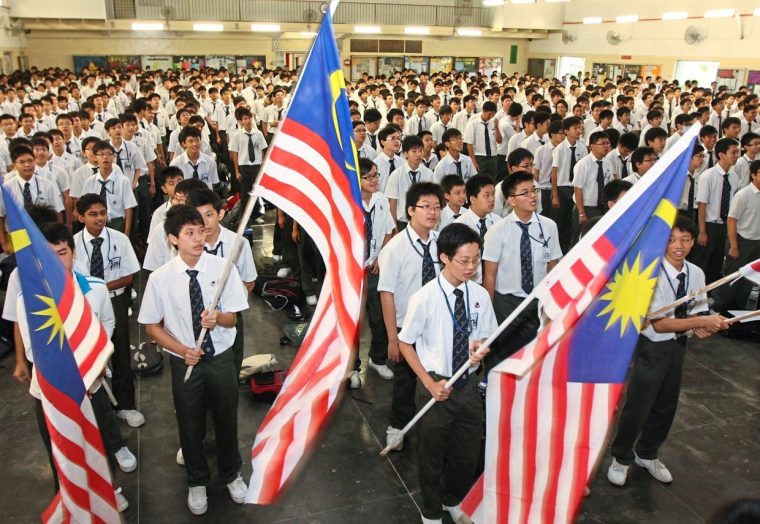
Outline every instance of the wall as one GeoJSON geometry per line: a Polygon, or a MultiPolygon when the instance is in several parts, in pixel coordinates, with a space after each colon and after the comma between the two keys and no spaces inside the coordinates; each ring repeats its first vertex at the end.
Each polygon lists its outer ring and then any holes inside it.
{"type": "MultiPolygon", "coordinates": [[[[207,36],[190,33],[155,36],[132,37],[130,33],[109,36],[93,33],[85,35],[62,31],[35,31],[27,37],[26,52],[30,65],[72,68],[74,55],[157,55],[168,54],[205,55],[228,54],[247,55],[266,54],[268,65],[274,65],[274,53],[271,38],[253,36],[249,33],[231,33],[207,36]]],[[[524,71],[527,65],[527,41],[490,38],[423,38],[423,56],[485,56],[502,57],[505,72],[524,71]],[[518,45],[518,64],[509,64],[510,45],[518,45]]],[[[312,42],[306,40],[279,39],[279,51],[307,52],[312,42]]],[[[342,59],[350,58],[349,37],[342,40],[342,59]]],[[[415,39],[420,37],[407,37],[415,39]]]]}
{"type": "Polygon", "coordinates": [[[9,0],[8,3],[12,16],[16,18],[50,18],[65,19],[69,18],[82,19],[98,19],[102,20],[106,18],[106,4],[105,0],[9,0]]]}

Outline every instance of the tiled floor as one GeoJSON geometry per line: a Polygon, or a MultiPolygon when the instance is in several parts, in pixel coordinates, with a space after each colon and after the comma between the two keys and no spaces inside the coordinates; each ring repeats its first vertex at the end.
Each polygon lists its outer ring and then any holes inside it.
{"type": "MultiPolygon", "coordinates": [[[[138,403],[148,422],[142,429],[122,428],[139,460],[139,468],[131,474],[115,473],[115,481],[121,486],[131,505],[124,515],[128,523],[241,522],[379,523],[398,522],[419,522],[419,492],[416,471],[415,435],[407,440],[404,450],[382,459],[378,454],[384,442],[391,385],[372,372],[362,372],[363,385],[360,390],[348,391],[323,437],[304,468],[284,497],[275,506],[237,506],[230,500],[225,487],[215,483],[209,487],[209,512],[203,517],[193,517],[186,508],[186,487],[183,470],[174,460],[178,445],[168,372],[137,381],[138,403]]],[[[756,459],[760,449],[760,345],[718,338],[692,344],[687,360],[681,403],[675,425],[661,456],[676,477],[672,486],[663,486],[634,466],[626,488],[611,486],[605,476],[609,458],[604,456],[590,496],[581,507],[579,522],[624,524],[645,522],[682,524],[703,522],[716,507],[740,496],[760,496],[760,467],[756,459]]],[[[13,357],[0,358],[0,514],[3,522],[39,522],[39,516],[53,495],[49,467],[37,429],[31,397],[12,378],[13,357]]],[[[246,354],[272,352],[286,365],[296,353],[292,347],[278,345],[285,314],[271,311],[259,298],[252,298],[252,307],[244,315],[247,335],[246,354]]],[[[255,399],[241,386],[239,409],[239,439],[245,477],[250,476],[250,445],[270,404],[255,399]]],[[[254,252],[258,262],[272,261],[265,256],[271,252],[271,226],[255,227],[254,252]]],[[[206,444],[213,467],[214,434],[210,434],[206,444]]],[[[366,363],[367,333],[365,329],[362,356],[366,363]]],[[[134,327],[133,343],[145,336],[134,327]]]]}

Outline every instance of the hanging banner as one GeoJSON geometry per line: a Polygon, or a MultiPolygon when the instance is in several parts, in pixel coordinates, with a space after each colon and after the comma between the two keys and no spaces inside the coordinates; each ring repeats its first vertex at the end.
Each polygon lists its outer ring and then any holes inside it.
{"type": "Polygon", "coordinates": [[[165,71],[173,67],[173,57],[170,55],[145,55],[140,58],[143,70],[161,70],[165,71]]]}

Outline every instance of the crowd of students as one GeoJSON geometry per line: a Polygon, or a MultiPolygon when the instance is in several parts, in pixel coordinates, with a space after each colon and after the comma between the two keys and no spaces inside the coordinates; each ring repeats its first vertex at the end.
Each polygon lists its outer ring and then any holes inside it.
{"type": "MultiPolygon", "coordinates": [[[[659,78],[602,80],[589,74],[558,80],[518,75],[399,71],[389,76],[365,77],[347,85],[365,216],[366,313],[372,337],[367,366],[393,385],[387,440],[396,450],[402,450],[401,430],[429,397],[439,401],[420,424],[420,484],[424,522],[440,522],[444,510],[456,520],[464,517],[458,505],[474,481],[483,427],[483,398],[487,372],[537,335],[538,305],[534,301],[488,350],[481,344],[608,209],[642,178],[691,125],[702,124],[652,305],[664,305],[760,256],[760,131],[758,131],[757,96],[743,87],[731,93],[726,87],[682,85],[659,78]],[[472,366],[451,390],[444,382],[469,360],[472,366]]],[[[257,70],[147,71],[123,75],[115,70],[80,74],[50,69],[0,77],[0,171],[4,174],[3,188],[25,204],[68,269],[74,271],[115,344],[110,374],[117,405],[113,411],[97,384],[91,392],[109,458],[124,471],[133,471],[138,463],[121,436],[117,419],[137,428],[146,423],[137,409],[129,364],[129,317],[136,297],[132,281],[141,268],[152,272],[141,298],[137,321],[169,353],[180,446],[177,459],[188,471],[188,507],[195,515],[207,511],[206,487],[211,477],[203,452],[206,409],[211,411],[216,430],[219,476],[235,502],[243,503],[246,490],[237,446],[237,377],[240,370],[244,341],[241,313],[258,276],[249,244],[244,245],[223,293],[219,309],[207,311],[225,257],[229,257],[235,236],[219,222],[238,194],[244,205],[265,153],[287,111],[297,73],[257,70]],[[200,350],[194,348],[202,327],[210,330],[200,350]],[[182,382],[189,365],[194,369],[187,384],[182,382]]],[[[676,412],[687,331],[704,338],[726,328],[725,317],[710,312],[706,296],[653,320],[640,337],[608,478],[614,484],[625,485],[628,469],[635,462],[663,482],[673,481],[667,467],[657,458],[676,412]]],[[[307,232],[281,211],[276,212],[273,256],[278,276],[299,278],[308,305],[316,304],[325,268],[307,232]]],[[[2,317],[21,325],[15,377],[22,382],[34,381],[17,275],[10,280],[2,317]]],[[[750,291],[723,288],[712,297],[712,311],[725,312],[750,291]]],[[[350,388],[361,388],[360,358],[348,375],[350,388]]],[[[13,252],[4,227],[0,227],[0,243],[5,252],[13,252]]]]}

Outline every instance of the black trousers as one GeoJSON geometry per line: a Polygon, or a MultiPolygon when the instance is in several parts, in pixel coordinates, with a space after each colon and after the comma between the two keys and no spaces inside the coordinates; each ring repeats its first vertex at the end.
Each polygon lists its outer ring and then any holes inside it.
{"type": "Polygon", "coordinates": [[[559,209],[553,209],[555,222],[557,223],[559,236],[560,245],[563,253],[567,253],[572,245],[573,225],[572,211],[574,207],[573,196],[574,191],[573,187],[567,186],[558,186],[559,204],[559,209]]]}
{"type": "Polygon", "coordinates": [[[206,434],[206,410],[210,411],[214,426],[219,479],[222,483],[226,484],[234,480],[240,470],[242,462],[238,447],[237,426],[238,383],[235,371],[233,350],[228,350],[214,357],[210,362],[201,361],[194,369],[188,381],[183,382],[187,367],[183,359],[170,357],[173,399],[178,425],[180,441],[185,461],[189,486],[206,486],[210,480],[210,470],[204,454],[203,441],[206,434]]]}
{"type": "Polygon", "coordinates": [[[708,237],[708,241],[706,246],[701,246],[695,242],[693,250],[690,256],[691,261],[698,266],[704,271],[707,285],[713,282],[720,278],[721,270],[723,266],[726,248],[727,234],[725,224],[721,224],[709,222],[705,224],[708,237]]]}
{"type": "Polygon", "coordinates": [[[541,202],[542,208],[541,215],[551,219],[555,221],[555,211],[551,203],[552,199],[552,195],[551,188],[546,189],[541,189],[541,202]]]}
{"type": "Polygon", "coordinates": [[[476,160],[478,163],[478,174],[482,174],[487,175],[495,179],[497,175],[497,159],[496,155],[484,156],[476,155],[476,160]]]}
{"type": "MultiPolygon", "coordinates": [[[[467,383],[460,389],[455,389],[446,401],[436,403],[431,410],[422,417],[419,427],[420,436],[419,451],[419,473],[423,515],[429,519],[440,519],[442,515],[442,505],[453,506],[459,504],[472,486],[477,472],[483,426],[483,403],[480,396],[475,375],[470,375],[467,383]]],[[[417,387],[416,396],[419,406],[426,403],[433,397],[420,382],[417,387]]],[[[446,378],[431,374],[436,381],[446,378]]]]}
{"type": "Polygon", "coordinates": [[[497,184],[503,180],[507,175],[507,155],[496,154],[496,172],[495,181],[497,184]]]}
{"type": "Polygon", "coordinates": [[[147,174],[142,176],[138,180],[138,184],[134,192],[138,205],[136,212],[132,217],[136,217],[136,227],[133,226],[133,231],[139,233],[143,241],[147,242],[149,231],[150,223],[153,211],[153,200],[150,195],[150,178],[147,174]]]}
{"type": "MultiPolygon", "coordinates": [[[[250,196],[249,194],[258,175],[260,167],[260,165],[245,165],[243,166],[239,166],[239,170],[241,175],[240,186],[240,199],[242,208],[244,209],[250,196]]],[[[254,211],[251,216],[252,217],[256,215],[254,211]]]]}
{"type": "Polygon", "coordinates": [[[231,349],[234,355],[234,361],[236,376],[239,376],[240,371],[244,355],[244,326],[241,312],[237,312],[236,315],[237,322],[236,323],[236,336],[231,349]]]}
{"type": "Polygon", "coordinates": [[[657,458],[659,449],[666,439],[675,416],[681,387],[682,372],[686,347],[674,340],[662,342],[653,342],[641,335],[636,346],[633,366],[629,377],[625,402],[618,426],[618,430],[610,451],[618,462],[625,465],[631,465],[634,461],[634,453],[643,459],[650,460],[657,458]]]}
{"type": "Polygon", "coordinates": [[[299,225],[299,241],[297,245],[297,249],[300,271],[301,286],[305,295],[309,296],[318,294],[324,279],[325,271],[325,267],[320,253],[316,245],[312,239],[307,233],[304,228],[299,225]]]}
{"type": "MultiPolygon", "coordinates": [[[[485,377],[491,369],[523,347],[529,342],[535,338],[539,325],[537,313],[537,300],[533,300],[528,306],[502,334],[497,338],[488,355],[484,359],[485,377]]],[[[506,295],[494,293],[494,311],[498,324],[502,322],[515,310],[524,299],[513,295],[506,295]]]]}
{"type": "MultiPolygon", "coordinates": [[[[746,301],[754,285],[754,283],[745,279],[741,279],[732,285],[724,285],[714,290],[711,294],[715,301],[712,306],[715,311],[725,311],[732,308],[743,309],[746,307],[746,301]]],[[[744,265],[752,262],[760,258],[760,240],[752,240],[746,239],[737,234],[737,242],[739,250],[739,258],[735,259],[726,255],[723,272],[726,276],[736,271],[744,265]]]]}
{"type": "Polygon", "coordinates": [[[114,329],[111,339],[114,346],[114,352],[111,358],[112,375],[112,389],[118,404],[117,410],[130,410],[135,409],[135,395],[134,378],[130,364],[130,342],[128,310],[130,298],[129,290],[125,290],[121,295],[111,298],[115,321],[114,329]]]}
{"type": "MultiPolygon", "coordinates": [[[[385,364],[387,360],[387,352],[388,340],[383,318],[379,294],[377,287],[379,278],[379,274],[372,274],[367,271],[367,296],[365,310],[372,337],[369,352],[369,359],[374,363],[380,365],[385,364]]],[[[361,360],[357,352],[354,369],[358,372],[361,368],[361,360]]]]}
{"type": "MultiPolygon", "coordinates": [[[[389,425],[394,428],[401,429],[413,418],[416,413],[415,394],[417,379],[416,375],[402,357],[399,363],[392,363],[391,368],[394,374],[392,389],[392,397],[391,410],[389,420],[389,425]]],[[[400,333],[400,327],[396,330],[400,333]]]]}

